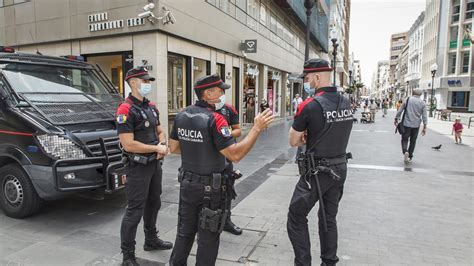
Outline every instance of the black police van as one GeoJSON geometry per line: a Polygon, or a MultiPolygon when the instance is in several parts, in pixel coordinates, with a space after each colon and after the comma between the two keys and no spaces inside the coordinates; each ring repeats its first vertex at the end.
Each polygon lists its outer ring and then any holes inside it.
{"type": "Polygon", "coordinates": [[[122,166],[122,154],[119,144],[115,123],[115,111],[122,99],[118,92],[99,67],[69,58],[53,57],[34,54],[16,53],[10,48],[0,47],[0,207],[9,217],[20,218],[29,216],[38,211],[43,201],[57,199],[72,193],[88,191],[113,192],[123,187],[119,170],[122,166]]]}

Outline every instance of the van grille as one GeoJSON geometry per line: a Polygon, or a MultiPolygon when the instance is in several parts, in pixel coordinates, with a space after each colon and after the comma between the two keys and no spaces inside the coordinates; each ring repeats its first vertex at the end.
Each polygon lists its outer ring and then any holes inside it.
{"type": "MultiPolygon", "coordinates": [[[[106,140],[105,139],[105,143],[106,151],[109,157],[110,161],[117,161],[121,159],[122,152],[119,145],[119,141],[118,137],[116,138],[110,138],[106,140]]],[[[93,157],[96,157],[103,156],[102,148],[101,147],[100,140],[93,140],[95,141],[90,141],[86,143],[86,147],[90,152],[93,157]]]]}

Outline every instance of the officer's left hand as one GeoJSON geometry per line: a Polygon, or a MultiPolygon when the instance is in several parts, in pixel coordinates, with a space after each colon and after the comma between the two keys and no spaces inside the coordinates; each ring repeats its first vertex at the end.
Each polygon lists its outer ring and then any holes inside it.
{"type": "Polygon", "coordinates": [[[159,144],[158,145],[158,149],[157,156],[157,160],[164,158],[169,152],[169,149],[167,145],[159,144]]]}

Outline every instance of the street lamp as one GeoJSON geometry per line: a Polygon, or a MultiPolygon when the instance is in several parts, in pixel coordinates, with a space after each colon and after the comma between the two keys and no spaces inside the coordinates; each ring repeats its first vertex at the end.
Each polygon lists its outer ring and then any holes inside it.
{"type": "Polygon", "coordinates": [[[354,88],[352,86],[352,70],[347,71],[349,72],[349,88],[351,91],[350,95],[349,96],[350,99],[352,94],[352,90],[354,90],[354,88]]]}
{"type": "Polygon", "coordinates": [[[315,3],[315,1],[313,0],[305,0],[304,5],[306,9],[307,20],[306,25],[306,34],[305,57],[305,61],[309,59],[309,55],[310,39],[310,30],[311,20],[312,8],[314,7],[315,3]]]}
{"type": "Polygon", "coordinates": [[[331,40],[333,47],[332,56],[333,54],[333,66],[332,64],[333,70],[333,85],[335,88],[336,84],[336,65],[337,47],[340,45],[338,44],[337,43],[337,32],[335,28],[334,27],[331,31],[331,40]]]}
{"type": "Polygon", "coordinates": [[[431,90],[431,99],[430,110],[429,117],[433,117],[433,110],[434,104],[433,106],[434,100],[434,78],[436,74],[437,69],[438,67],[436,63],[433,63],[430,68],[432,77],[431,90]]]}

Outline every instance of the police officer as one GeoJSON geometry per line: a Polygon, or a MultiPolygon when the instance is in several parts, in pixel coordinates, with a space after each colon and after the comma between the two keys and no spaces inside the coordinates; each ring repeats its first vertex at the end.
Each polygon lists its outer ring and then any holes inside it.
{"type": "Polygon", "coordinates": [[[292,126],[289,133],[289,141],[291,146],[301,146],[306,145],[307,151],[297,158],[300,174],[300,178],[295,188],[290,204],[287,225],[287,229],[295,254],[295,265],[311,265],[311,251],[307,217],[309,212],[318,201],[320,206],[318,213],[320,246],[322,265],[334,265],[338,262],[337,251],[337,230],[336,217],[338,209],[338,205],[343,193],[343,188],[347,171],[347,160],[351,155],[345,153],[352,127],[352,115],[350,101],[338,93],[336,87],[331,86],[331,68],[326,60],[318,59],[310,59],[304,63],[304,80],[310,87],[315,96],[307,99],[299,106],[292,126]]]}
{"type": "Polygon", "coordinates": [[[170,137],[169,145],[171,153],[181,153],[182,164],[177,178],[180,183],[180,193],[177,236],[170,260],[170,265],[186,265],[195,237],[195,233],[199,233],[196,261],[196,265],[215,266],[219,245],[219,238],[227,217],[226,202],[227,190],[226,158],[233,162],[238,162],[250,151],[260,134],[273,120],[273,115],[269,109],[255,117],[254,125],[247,135],[241,142],[237,143],[233,139],[226,120],[223,115],[215,111],[217,105],[221,103],[220,98],[230,86],[224,83],[218,75],[211,75],[200,78],[196,83],[194,89],[199,100],[193,105],[187,107],[176,116],[170,137]]]}
{"type": "Polygon", "coordinates": [[[164,241],[158,238],[156,227],[157,215],[161,205],[160,197],[162,190],[162,159],[168,152],[165,133],[160,126],[159,113],[154,103],[145,98],[151,91],[151,82],[156,79],[150,76],[146,68],[142,67],[137,67],[127,72],[125,79],[131,87],[131,93],[119,107],[116,114],[117,128],[124,155],[128,157],[128,165],[125,188],[127,199],[127,208],[121,224],[121,247],[123,255],[123,265],[138,265],[135,256],[135,240],[137,227],[142,217],[144,222],[145,241],[144,246],[144,251],[169,249],[173,246],[171,242],[164,241]]]}
{"type": "MultiPolygon", "coordinates": [[[[228,216],[223,230],[231,233],[235,235],[242,235],[242,229],[234,224],[231,219],[231,202],[238,195],[235,193],[234,184],[236,179],[241,177],[240,171],[234,171],[232,162],[228,161],[227,173],[231,175],[231,177],[228,181],[228,190],[227,203],[226,207],[228,211],[228,216]]],[[[226,120],[229,125],[229,131],[231,132],[231,136],[235,139],[241,136],[241,131],[238,113],[236,109],[231,105],[225,103],[225,93],[220,98],[221,102],[216,105],[216,111],[220,113],[224,116],[226,120]]]]}

